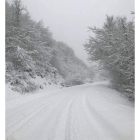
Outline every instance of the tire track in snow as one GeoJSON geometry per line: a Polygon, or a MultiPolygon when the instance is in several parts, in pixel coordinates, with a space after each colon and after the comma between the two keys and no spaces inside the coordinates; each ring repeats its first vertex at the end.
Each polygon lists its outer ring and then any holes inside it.
{"type": "Polygon", "coordinates": [[[84,107],[83,104],[83,97],[85,93],[86,89],[83,89],[81,93],[80,92],[79,97],[76,98],[74,104],[73,102],[72,113],[72,123],[71,121],[72,125],[73,129],[72,128],[73,132],[71,133],[72,137],[71,135],[71,140],[84,140],[86,139],[91,140],[95,139],[93,140],[98,140],[95,132],[97,132],[93,130],[96,130],[92,128],[94,127],[91,127],[91,125],[88,120],[84,110],[83,107],[84,107]],[[73,133],[74,131],[74,135],[73,133]]]}
{"type": "Polygon", "coordinates": [[[49,102],[56,98],[59,98],[54,96],[58,95],[56,96],[62,96],[60,95],[56,94],[50,97],[46,96],[48,97],[43,98],[33,101],[30,103],[29,103],[21,108],[17,108],[17,110],[12,110],[13,112],[12,111],[9,115],[9,112],[6,118],[7,122],[6,120],[6,130],[7,130],[14,126],[14,125],[22,120],[33,112],[40,108],[42,105],[47,104],[47,102],[49,102]],[[54,99],[51,99],[52,98],[54,99]],[[15,115],[16,114],[18,115],[15,115]]]}
{"type": "Polygon", "coordinates": [[[66,94],[62,93],[64,94],[59,98],[56,97],[55,102],[56,103],[52,103],[52,102],[48,105],[50,106],[43,109],[43,110],[34,116],[23,126],[18,130],[17,131],[15,137],[16,135],[19,140],[18,136],[20,135],[24,137],[20,137],[20,140],[24,139],[25,136],[25,139],[29,139],[30,140],[30,135],[27,131],[26,133],[26,127],[29,131],[29,126],[30,128],[30,133],[34,133],[32,135],[32,137],[35,137],[31,139],[36,139],[36,140],[40,139],[42,140],[44,136],[45,137],[49,135],[47,134],[46,136],[46,130],[47,132],[48,133],[50,129],[52,124],[54,123],[48,120],[53,120],[53,121],[55,120],[55,116],[57,116],[59,112],[59,108],[61,110],[63,105],[64,106],[66,105],[62,103],[64,102],[62,101],[66,101],[63,103],[67,103],[67,99],[68,101],[70,97],[66,94]],[[38,133],[37,137],[36,138],[35,134],[38,133]],[[24,135],[27,134],[27,137],[24,135]],[[49,130],[48,128],[49,125],[49,130]],[[38,130],[33,130],[36,129],[38,130]],[[58,101],[58,105],[57,103],[58,101]]]}
{"type": "Polygon", "coordinates": [[[17,106],[15,112],[9,112],[9,119],[11,114],[13,117],[10,121],[12,124],[12,121],[20,118],[20,113],[23,112],[25,116],[19,122],[15,123],[13,121],[13,126],[11,125],[7,136],[7,140],[105,140],[133,140],[133,133],[130,134],[131,137],[125,137],[131,129],[127,129],[126,126],[133,126],[133,118],[132,111],[128,108],[121,106],[123,102],[123,99],[118,97],[111,94],[113,91],[102,85],[98,86],[92,85],[86,85],[82,86],[78,86],[73,88],[69,88],[65,90],[61,90],[60,92],[56,92],[56,96],[52,96],[44,97],[34,101],[29,106],[29,102],[21,105],[19,108],[17,106]],[[113,118],[110,122],[110,112],[113,117],[117,120],[119,116],[114,116],[113,112],[116,115],[122,115],[117,113],[120,111],[120,107],[112,112],[111,109],[115,109],[117,107],[110,107],[118,104],[122,107],[121,111],[124,111],[123,116],[119,120],[126,120],[125,125],[120,132],[118,128],[121,128],[122,124],[115,125],[118,122],[113,122],[113,118]],[[14,113],[17,113],[18,118],[14,117],[14,113]],[[103,92],[107,92],[107,94],[103,94],[103,92]],[[113,96],[108,98],[110,94],[113,96]],[[129,113],[131,115],[126,118],[129,113]],[[125,127],[126,131],[122,131],[125,127]],[[117,101],[114,104],[113,100],[117,101]],[[127,122],[130,125],[126,125],[127,122]],[[127,109],[127,111],[124,110],[127,109]]]}
{"type": "Polygon", "coordinates": [[[73,102],[77,95],[78,94],[73,94],[73,97],[70,98],[68,102],[64,105],[64,107],[60,113],[55,122],[55,126],[54,124],[49,135],[48,140],[55,140],[53,139],[59,140],[63,140],[65,138],[65,134],[64,131],[65,133],[67,119],[69,116],[69,112],[71,108],[73,102]],[[62,120],[64,123],[65,124],[62,124],[62,120]],[[60,132],[61,129],[61,134],[60,132]],[[61,135],[58,135],[59,134],[61,135]]]}
{"type": "MultiPolygon", "coordinates": [[[[6,106],[6,110],[8,112],[8,117],[13,114],[13,112],[17,112],[17,111],[20,111],[22,109],[26,108],[27,107],[30,106],[32,103],[39,102],[39,100],[45,99],[44,98],[48,98],[48,96],[50,96],[49,94],[42,96],[38,98],[37,98],[21,103],[20,103],[17,105],[11,108],[7,108],[7,106],[6,106]]],[[[57,93],[54,94],[58,95],[57,93]]],[[[7,102],[9,102],[8,100],[7,102]]],[[[52,94],[51,94],[52,95],[52,94]]],[[[7,116],[6,117],[7,117],[7,116]]]]}
{"type": "Polygon", "coordinates": [[[104,137],[108,139],[109,140],[128,140],[123,136],[121,135],[113,125],[106,120],[104,118],[101,114],[97,112],[95,108],[94,109],[92,105],[91,107],[91,104],[88,99],[87,95],[86,93],[83,100],[84,104],[85,107],[84,107],[87,117],[89,120],[89,121],[93,126],[94,127],[96,128],[96,134],[98,134],[99,138],[99,140],[105,139],[104,138],[104,137]]]}
{"type": "MultiPolygon", "coordinates": [[[[65,128],[64,132],[65,130],[65,135],[64,139],[66,140],[70,140],[73,132],[74,135],[73,127],[72,124],[73,124],[72,121],[72,108],[74,104],[74,102],[76,98],[79,94],[78,92],[71,102],[68,107],[67,117],[66,122],[65,128]]],[[[77,137],[75,133],[75,139],[77,137]]]]}
{"type": "MultiPolygon", "coordinates": [[[[57,96],[55,97],[48,102],[48,101],[44,103],[40,106],[28,114],[27,115],[25,118],[23,118],[16,123],[12,126],[11,125],[12,129],[7,129],[6,134],[7,137],[9,137],[14,133],[23,127],[27,124],[32,120],[33,120],[34,116],[35,117],[46,109],[52,102],[56,100],[56,98],[58,98],[57,96]]],[[[64,95],[62,95],[60,96],[58,97],[60,98],[62,98],[60,97],[64,95]]]]}

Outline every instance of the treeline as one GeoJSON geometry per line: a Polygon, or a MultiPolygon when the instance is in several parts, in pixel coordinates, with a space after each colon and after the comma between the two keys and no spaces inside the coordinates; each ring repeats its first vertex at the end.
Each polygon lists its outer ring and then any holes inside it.
{"type": "Polygon", "coordinates": [[[80,60],[76,57],[73,50],[67,45],[62,42],[58,42],[53,39],[52,34],[49,29],[45,27],[42,21],[37,22],[31,19],[30,15],[26,8],[22,4],[21,0],[14,0],[10,5],[6,0],[6,50],[5,48],[6,54],[6,82],[9,83],[16,88],[16,90],[24,92],[29,92],[33,90],[36,90],[37,86],[29,80],[29,77],[33,78],[37,75],[43,77],[51,77],[47,75],[53,75],[53,81],[59,75],[66,81],[62,84],[66,84],[70,86],[82,82],[84,78],[88,77],[88,67],[80,60]]]}
{"type": "Polygon", "coordinates": [[[127,17],[118,17],[114,18],[113,16],[107,16],[106,20],[102,28],[93,27],[89,27],[90,31],[92,31],[94,35],[95,36],[89,38],[89,41],[85,43],[85,49],[89,55],[89,59],[92,61],[97,61],[100,65],[100,67],[108,72],[110,76],[112,87],[125,94],[130,100],[134,100],[134,83],[135,79],[134,74],[134,64],[135,66],[134,59],[134,53],[135,39],[134,34],[135,36],[134,22],[132,21],[127,21],[127,17]]]}

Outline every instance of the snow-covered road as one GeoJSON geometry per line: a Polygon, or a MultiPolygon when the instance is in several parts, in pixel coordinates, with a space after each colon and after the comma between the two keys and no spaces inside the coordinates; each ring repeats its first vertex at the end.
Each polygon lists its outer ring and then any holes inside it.
{"type": "MultiPolygon", "coordinates": [[[[22,102],[10,107],[8,105],[9,100],[5,103],[7,104],[6,111],[6,140],[134,140],[134,106],[128,101],[124,98],[120,96],[118,92],[109,88],[104,84],[86,84],[88,85],[77,86],[69,88],[62,89],[56,92],[48,94],[37,94],[31,96],[36,96],[38,97],[31,100],[27,99],[27,101],[22,102]]],[[[19,99],[15,99],[16,102],[19,99]]]]}

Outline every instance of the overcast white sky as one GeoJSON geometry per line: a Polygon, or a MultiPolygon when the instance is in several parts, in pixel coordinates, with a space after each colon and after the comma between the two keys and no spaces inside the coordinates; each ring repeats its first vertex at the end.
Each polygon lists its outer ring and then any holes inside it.
{"type": "Polygon", "coordinates": [[[134,0],[22,0],[23,3],[27,8],[31,16],[34,20],[38,21],[42,19],[46,27],[48,27],[49,26],[54,38],[58,41],[62,41],[64,42],[74,49],[76,55],[87,63],[86,58],[87,60],[87,55],[84,49],[83,45],[88,38],[89,34],[87,27],[90,26],[94,27],[95,26],[100,27],[102,26],[104,21],[105,21],[106,15],[112,15],[117,16],[119,15],[128,17],[129,21],[133,19],[133,17],[130,13],[135,10],[134,9],[134,0]]]}

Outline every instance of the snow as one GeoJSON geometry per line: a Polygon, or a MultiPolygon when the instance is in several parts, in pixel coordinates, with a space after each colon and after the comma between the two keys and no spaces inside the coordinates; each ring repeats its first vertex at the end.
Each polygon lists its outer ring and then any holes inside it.
{"type": "Polygon", "coordinates": [[[7,86],[6,91],[6,136],[7,140],[134,140],[134,105],[123,97],[116,91],[108,87],[109,82],[103,82],[93,83],[61,89],[55,86],[48,86],[48,88],[38,91],[34,94],[29,94],[21,95],[12,91],[7,86]]]}
{"type": "MultiPolygon", "coordinates": [[[[46,94],[50,94],[50,93],[60,90],[62,87],[60,85],[56,85],[51,83],[51,85],[46,84],[43,88],[43,91],[42,89],[38,89],[38,90],[31,93],[21,94],[12,90],[11,89],[11,85],[7,84],[6,87],[6,107],[7,109],[11,108],[15,106],[19,106],[17,105],[28,102],[32,100],[37,99],[41,97],[46,96],[46,94]]],[[[40,83],[42,86],[45,81],[47,84],[46,80],[39,80],[39,79],[38,77],[38,81],[37,83],[41,82],[40,83]]]]}

